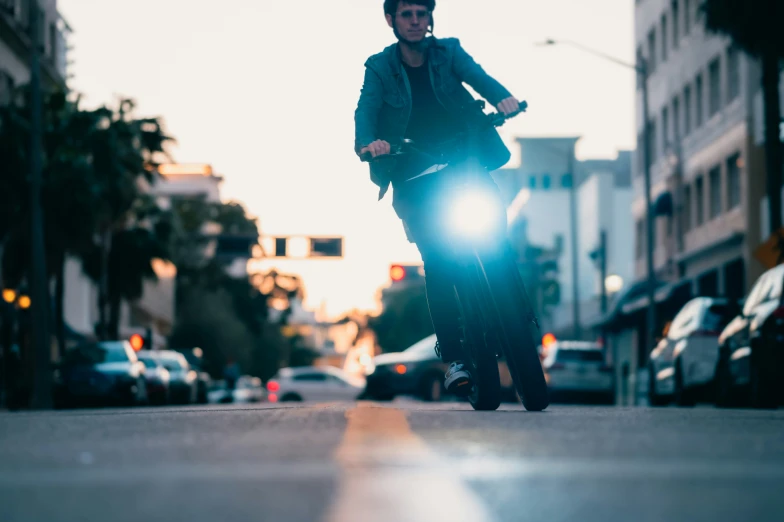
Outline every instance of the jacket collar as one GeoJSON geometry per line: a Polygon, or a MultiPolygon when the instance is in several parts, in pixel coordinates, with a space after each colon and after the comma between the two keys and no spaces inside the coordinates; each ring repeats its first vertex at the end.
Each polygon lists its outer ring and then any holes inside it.
{"type": "MultiPolygon", "coordinates": [[[[432,66],[438,66],[445,62],[445,57],[443,52],[439,52],[445,48],[436,37],[430,36],[425,39],[426,45],[427,61],[432,66]]],[[[394,76],[398,76],[402,74],[402,59],[399,44],[396,43],[387,48],[387,56],[389,65],[394,76]]]]}

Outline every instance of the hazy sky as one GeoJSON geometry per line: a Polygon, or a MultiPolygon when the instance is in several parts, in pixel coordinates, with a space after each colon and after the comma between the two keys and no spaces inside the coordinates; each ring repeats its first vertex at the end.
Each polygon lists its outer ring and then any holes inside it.
{"type": "MultiPolygon", "coordinates": [[[[59,0],[60,10],[75,31],[72,37],[72,88],[84,94],[88,106],[109,102],[118,94],[137,99],[140,116],[163,116],[169,133],[179,141],[172,151],[176,161],[211,163],[225,178],[222,197],[242,201],[252,214],[259,217],[263,234],[346,235],[346,258],[341,261],[297,261],[264,263],[304,275],[310,306],[317,307],[326,299],[331,314],[353,307],[372,308],[376,290],[387,281],[389,263],[420,261],[416,249],[408,244],[388,198],[377,204],[377,188],[369,181],[367,168],[353,153],[353,114],[361,86],[364,60],[395,40],[383,17],[381,0],[59,0]]],[[[536,47],[534,43],[551,37],[569,39],[632,62],[633,58],[633,1],[620,0],[439,0],[435,15],[435,36],[457,36],[469,53],[516,96],[529,102],[528,114],[511,121],[501,131],[508,143],[517,135],[581,135],[579,157],[613,157],[618,148],[633,148],[634,75],[631,71],[568,47],[536,47]]]]}

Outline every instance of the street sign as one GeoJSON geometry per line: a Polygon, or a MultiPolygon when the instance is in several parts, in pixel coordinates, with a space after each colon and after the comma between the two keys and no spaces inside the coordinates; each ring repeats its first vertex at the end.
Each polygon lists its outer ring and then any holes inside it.
{"type": "Polygon", "coordinates": [[[768,239],[757,248],[754,253],[755,258],[761,262],[766,269],[772,268],[784,262],[784,226],[775,233],[768,237],[768,239]]]}

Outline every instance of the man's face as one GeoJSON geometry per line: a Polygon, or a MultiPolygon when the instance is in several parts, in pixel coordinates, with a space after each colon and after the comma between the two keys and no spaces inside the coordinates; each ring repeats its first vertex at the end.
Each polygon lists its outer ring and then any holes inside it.
{"type": "Polygon", "coordinates": [[[426,33],[431,21],[431,13],[427,10],[425,6],[404,2],[400,2],[398,6],[395,18],[389,15],[386,16],[389,26],[395,28],[402,39],[409,42],[416,43],[421,42],[426,37],[426,33]]]}

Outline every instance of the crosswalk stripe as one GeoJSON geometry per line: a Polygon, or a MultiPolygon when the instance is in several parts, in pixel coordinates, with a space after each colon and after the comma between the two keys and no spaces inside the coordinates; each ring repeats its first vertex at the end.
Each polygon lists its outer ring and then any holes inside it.
{"type": "Polygon", "coordinates": [[[430,522],[437,520],[483,522],[492,520],[489,514],[476,496],[439,458],[411,429],[404,412],[398,409],[360,402],[357,407],[348,410],[346,416],[348,423],[342,442],[334,456],[342,469],[340,485],[337,498],[327,514],[327,522],[364,522],[371,520],[378,522],[430,522]]]}

